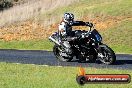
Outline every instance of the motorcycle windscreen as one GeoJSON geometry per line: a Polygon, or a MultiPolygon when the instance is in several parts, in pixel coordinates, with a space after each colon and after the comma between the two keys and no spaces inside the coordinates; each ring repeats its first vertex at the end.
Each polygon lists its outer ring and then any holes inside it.
{"type": "Polygon", "coordinates": [[[102,38],[98,31],[96,29],[92,30],[92,32],[91,32],[93,36],[94,34],[94,38],[96,42],[101,42],[102,40],[102,38]]]}

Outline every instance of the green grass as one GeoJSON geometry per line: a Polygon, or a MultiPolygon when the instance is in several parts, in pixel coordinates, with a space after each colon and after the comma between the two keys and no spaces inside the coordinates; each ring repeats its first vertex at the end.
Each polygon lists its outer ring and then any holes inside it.
{"type": "Polygon", "coordinates": [[[105,43],[111,47],[115,52],[120,53],[132,53],[132,27],[131,25],[132,21],[126,20],[124,21],[123,21],[119,24],[108,29],[109,30],[100,31],[101,35],[102,33],[104,43],[105,43]]]}
{"type": "Polygon", "coordinates": [[[36,40],[22,41],[7,41],[9,42],[5,41],[0,41],[0,49],[17,49],[30,50],[52,50],[53,44],[54,43],[52,43],[48,40],[44,39],[46,40],[36,40]]]}
{"type": "MultiPolygon", "coordinates": [[[[14,64],[4,63],[0,63],[0,88],[130,88],[132,87],[132,83],[126,84],[88,84],[81,87],[76,82],[76,75],[78,72],[78,68],[76,67],[55,67],[53,66],[47,67],[40,65],[28,65],[14,64]]],[[[104,69],[99,69],[88,67],[89,68],[85,68],[87,74],[122,74],[130,74],[132,77],[132,71],[130,70],[122,70],[104,69]]]]}
{"type": "Polygon", "coordinates": [[[132,15],[131,11],[132,13],[132,7],[131,9],[132,3],[132,1],[130,0],[80,0],[80,1],[75,3],[68,6],[64,6],[60,8],[61,7],[45,12],[47,13],[43,13],[38,16],[41,20],[42,22],[42,19],[47,18],[56,17],[56,21],[60,21],[59,20],[58,18],[62,18],[60,16],[66,12],[71,12],[75,14],[75,18],[79,18],[79,19],[84,16],[94,17],[98,16],[102,16],[103,14],[103,18],[105,16],[130,16],[132,15]]]}

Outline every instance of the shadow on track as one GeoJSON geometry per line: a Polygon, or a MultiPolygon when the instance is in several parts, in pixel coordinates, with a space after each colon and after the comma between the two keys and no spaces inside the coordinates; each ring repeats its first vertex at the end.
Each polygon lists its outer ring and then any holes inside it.
{"type": "Polygon", "coordinates": [[[132,64],[132,60],[117,60],[115,64],[113,65],[119,65],[128,64],[132,64]]]}
{"type": "MultiPolygon", "coordinates": [[[[112,65],[121,65],[128,64],[132,64],[132,60],[116,60],[115,64],[112,65]]],[[[92,65],[92,63],[88,61],[84,62],[78,62],[78,60],[72,60],[71,62],[84,63],[91,63],[92,65]]],[[[103,64],[98,60],[94,63],[99,64],[103,64]]]]}

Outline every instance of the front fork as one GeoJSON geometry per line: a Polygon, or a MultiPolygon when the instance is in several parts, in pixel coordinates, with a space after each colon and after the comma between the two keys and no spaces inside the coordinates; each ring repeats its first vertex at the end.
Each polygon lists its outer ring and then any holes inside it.
{"type": "Polygon", "coordinates": [[[103,43],[98,43],[96,44],[95,44],[94,48],[98,56],[98,57],[103,58],[104,58],[104,56],[100,47],[99,46],[103,43]]]}

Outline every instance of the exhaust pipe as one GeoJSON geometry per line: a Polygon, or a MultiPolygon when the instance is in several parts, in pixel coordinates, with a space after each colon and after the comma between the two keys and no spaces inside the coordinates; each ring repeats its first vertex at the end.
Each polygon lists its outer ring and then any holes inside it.
{"type": "Polygon", "coordinates": [[[60,46],[61,44],[56,40],[50,36],[49,39],[50,40],[60,46]]]}
{"type": "Polygon", "coordinates": [[[56,40],[50,36],[49,39],[50,40],[56,44],[63,47],[64,51],[70,54],[73,52],[71,51],[69,51],[67,47],[65,47],[62,43],[62,45],[56,40]]]}

